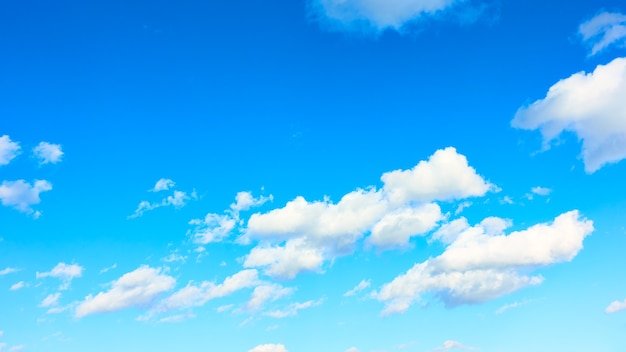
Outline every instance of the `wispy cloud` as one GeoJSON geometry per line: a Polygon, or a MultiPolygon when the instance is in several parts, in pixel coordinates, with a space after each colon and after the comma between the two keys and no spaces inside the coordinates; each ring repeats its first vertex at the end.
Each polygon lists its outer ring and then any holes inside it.
{"type": "Polygon", "coordinates": [[[618,12],[601,12],[592,18],[580,24],[578,32],[584,44],[590,47],[590,56],[595,55],[613,45],[620,46],[626,45],[626,15],[618,12]]]}

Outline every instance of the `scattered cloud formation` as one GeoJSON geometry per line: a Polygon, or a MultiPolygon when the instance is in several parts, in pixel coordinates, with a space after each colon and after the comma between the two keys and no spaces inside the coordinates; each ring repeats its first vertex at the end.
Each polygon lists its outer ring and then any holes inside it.
{"type": "Polygon", "coordinates": [[[434,16],[460,2],[460,0],[311,0],[311,8],[323,19],[330,24],[345,29],[367,29],[379,32],[387,29],[400,30],[408,24],[428,16],[434,16]]]}
{"type": "Polygon", "coordinates": [[[55,164],[61,161],[63,154],[64,156],[61,145],[44,142],[40,142],[33,150],[33,155],[38,159],[40,165],[49,164],[47,163],[55,164]]]}
{"type": "Polygon", "coordinates": [[[81,277],[84,269],[82,266],[75,264],[68,264],[61,262],[54,267],[51,271],[41,273],[36,271],[36,277],[37,279],[50,277],[58,279],[62,281],[62,286],[58,289],[63,290],[68,289],[73,279],[81,277]]]}
{"type": "Polygon", "coordinates": [[[605,65],[598,65],[592,73],[580,72],[558,82],[550,88],[545,98],[536,101],[530,105],[520,108],[512,121],[513,127],[529,130],[539,130],[543,137],[543,148],[548,149],[553,141],[566,131],[574,133],[582,143],[581,154],[587,173],[593,173],[605,165],[618,162],[626,157],[626,100],[622,97],[626,96],[626,58],[618,58],[605,65]]]}
{"type": "Polygon", "coordinates": [[[293,316],[297,315],[298,311],[309,308],[317,306],[323,303],[323,299],[318,300],[310,300],[305,302],[299,303],[300,302],[293,303],[281,310],[276,310],[267,312],[264,314],[273,318],[284,318],[293,316]]]}
{"type": "Polygon", "coordinates": [[[421,236],[433,229],[443,217],[439,206],[433,202],[455,200],[484,195],[495,187],[476,173],[475,169],[469,166],[466,158],[451,147],[436,151],[427,161],[421,161],[411,170],[398,170],[386,173],[381,176],[383,187],[378,190],[372,186],[365,189],[358,189],[343,196],[338,203],[334,203],[327,197],[322,201],[310,202],[300,196],[289,202],[283,207],[264,213],[256,213],[249,218],[245,232],[246,238],[261,242],[245,257],[244,268],[262,267],[265,274],[275,277],[291,279],[301,272],[310,271],[321,271],[325,262],[353,252],[356,243],[369,232],[368,244],[380,250],[408,247],[413,236],[421,236]]]}
{"type": "Polygon", "coordinates": [[[173,289],[176,281],[173,277],[163,274],[161,269],[142,266],[131,272],[125,274],[111,284],[111,288],[105,292],[101,292],[94,296],[92,295],[87,296],[84,301],[80,302],[76,310],[76,317],[80,318],[89,315],[98,313],[113,312],[132,307],[145,307],[149,305],[160,295],[173,289]]]}
{"type": "Polygon", "coordinates": [[[593,56],[613,45],[620,46],[626,45],[626,15],[621,13],[613,12],[601,12],[589,20],[582,23],[579,27],[578,32],[584,44],[590,48],[589,56],[593,56]]]}
{"type": "Polygon", "coordinates": [[[280,344],[266,344],[262,345],[259,345],[249,350],[248,352],[288,352],[288,351],[284,345],[280,344]]]}
{"type": "Polygon", "coordinates": [[[178,191],[174,191],[172,195],[166,197],[159,202],[152,203],[148,201],[141,201],[137,208],[133,214],[129,216],[130,219],[135,218],[142,216],[145,212],[153,210],[161,207],[172,206],[178,209],[184,207],[191,198],[186,192],[178,191]]]}
{"type": "Polygon", "coordinates": [[[8,135],[0,136],[0,166],[7,165],[16,157],[19,155],[21,148],[18,142],[12,141],[8,135]]]}
{"type": "Polygon", "coordinates": [[[615,301],[610,304],[606,309],[606,313],[610,313],[609,314],[618,312],[624,310],[626,310],[626,300],[622,301],[615,301]]]}
{"type": "Polygon", "coordinates": [[[407,272],[397,277],[391,282],[385,285],[377,292],[373,292],[372,296],[386,304],[383,315],[405,312],[423,293],[431,292],[448,306],[478,303],[494,299],[527,286],[540,284],[543,280],[542,276],[528,276],[527,273],[540,267],[572,260],[583,247],[583,239],[593,231],[593,222],[580,218],[578,211],[572,211],[556,217],[552,223],[535,225],[525,230],[505,234],[504,230],[511,225],[510,221],[497,218],[488,218],[476,226],[463,229],[459,226],[460,232],[441,255],[417,264],[407,272]]]}
{"type": "Polygon", "coordinates": [[[255,311],[261,308],[264,304],[268,302],[272,302],[285,297],[289,296],[295,292],[295,288],[286,288],[278,284],[263,284],[255,288],[246,306],[250,310],[255,311]]]}
{"type": "Polygon", "coordinates": [[[464,345],[457,341],[448,340],[443,343],[443,345],[432,350],[435,351],[446,351],[455,349],[459,350],[472,351],[476,351],[480,350],[478,348],[470,347],[464,345]]]}
{"type": "Polygon", "coordinates": [[[42,180],[36,180],[32,185],[24,180],[18,180],[16,181],[3,181],[0,185],[0,198],[2,205],[11,207],[28,214],[33,214],[36,218],[40,216],[40,212],[35,212],[30,206],[41,203],[40,194],[52,190],[52,185],[48,181],[42,180]]]}
{"type": "Polygon", "coordinates": [[[163,179],[158,180],[153,188],[148,191],[153,192],[157,192],[169,190],[175,186],[175,182],[173,180],[169,179],[161,178],[163,179]]]}
{"type": "Polygon", "coordinates": [[[344,298],[345,297],[353,296],[362,291],[370,287],[371,284],[370,280],[362,280],[359,284],[349,291],[348,291],[344,294],[344,298]]]}

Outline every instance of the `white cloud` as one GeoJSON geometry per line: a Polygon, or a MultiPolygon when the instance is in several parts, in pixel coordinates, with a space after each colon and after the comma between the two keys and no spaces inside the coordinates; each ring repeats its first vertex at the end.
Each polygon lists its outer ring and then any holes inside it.
{"type": "Polygon", "coordinates": [[[622,301],[615,301],[610,304],[606,309],[605,311],[610,314],[611,313],[620,312],[618,311],[626,310],[626,300],[622,301]]]}
{"type": "Polygon", "coordinates": [[[12,141],[8,135],[0,136],[0,166],[6,165],[10,163],[13,159],[19,155],[21,147],[20,147],[19,143],[12,141]]]}
{"type": "Polygon", "coordinates": [[[166,197],[159,202],[152,203],[148,201],[141,201],[134,213],[127,218],[136,218],[142,216],[145,212],[153,210],[162,207],[168,206],[172,206],[178,209],[184,207],[190,199],[195,198],[193,195],[189,196],[186,192],[178,191],[174,191],[172,195],[166,197]]]}
{"type": "Polygon", "coordinates": [[[40,304],[39,306],[45,308],[54,306],[58,305],[58,301],[61,295],[61,293],[57,292],[58,293],[51,294],[44,298],[44,299],[40,304]]]}
{"type": "Polygon", "coordinates": [[[188,313],[186,314],[182,314],[165,317],[158,320],[159,323],[178,323],[197,317],[192,313],[188,313]]]}
{"type": "Polygon", "coordinates": [[[438,230],[434,232],[432,236],[432,240],[436,240],[440,241],[445,244],[449,244],[454,242],[462,232],[469,228],[470,226],[465,216],[450,222],[443,224],[438,230]]]}
{"type": "Polygon", "coordinates": [[[258,277],[258,272],[255,270],[243,270],[225,279],[223,283],[215,285],[215,283],[206,281],[198,284],[191,282],[185,287],[177,291],[168,297],[165,298],[155,305],[151,310],[143,319],[148,319],[157,314],[171,311],[191,308],[197,306],[201,306],[210,300],[227,296],[239,290],[256,286],[261,283],[258,277]]]}
{"type": "Polygon", "coordinates": [[[288,352],[288,351],[284,345],[280,344],[266,344],[262,345],[259,345],[249,350],[248,352],[288,352]]]}
{"type": "Polygon", "coordinates": [[[0,185],[0,198],[2,205],[12,207],[28,214],[38,214],[38,212],[34,212],[31,206],[40,203],[40,194],[44,192],[52,190],[52,186],[48,181],[42,180],[35,180],[34,184],[30,184],[24,180],[20,180],[16,181],[3,181],[0,185]]]}
{"type": "Polygon", "coordinates": [[[246,306],[250,310],[254,311],[259,309],[266,303],[275,301],[281,298],[286,297],[292,294],[296,290],[293,288],[286,288],[278,284],[265,284],[256,287],[253,292],[246,306]]]}
{"type": "Polygon", "coordinates": [[[155,185],[151,190],[148,191],[152,192],[157,192],[169,190],[175,186],[175,182],[173,180],[169,179],[161,178],[163,179],[158,180],[155,185]]]}
{"type": "Polygon", "coordinates": [[[312,8],[318,11],[320,15],[332,23],[338,24],[347,28],[353,28],[365,25],[372,28],[377,31],[381,31],[388,28],[392,29],[399,30],[407,24],[427,16],[433,16],[440,12],[449,8],[453,5],[462,2],[459,0],[312,0],[312,8]]]}
{"type": "Polygon", "coordinates": [[[316,301],[312,300],[300,303],[300,302],[293,303],[288,306],[285,309],[279,310],[270,311],[264,314],[274,318],[284,318],[293,316],[297,315],[299,310],[306,309],[320,305],[324,301],[321,299],[316,301]]]}
{"type": "Polygon", "coordinates": [[[420,299],[421,293],[432,292],[447,305],[469,304],[487,301],[515,291],[527,286],[540,284],[543,280],[542,276],[526,276],[527,273],[539,267],[572,260],[582,248],[584,238],[593,231],[593,223],[581,218],[576,210],[558,216],[552,223],[536,225],[522,231],[516,231],[506,235],[502,232],[511,222],[497,218],[488,218],[476,226],[462,230],[441,255],[417,264],[407,272],[397,277],[391,282],[383,286],[379,292],[375,292],[371,295],[386,304],[383,314],[401,313],[407,310],[413,302],[420,299]]]}
{"type": "Polygon", "coordinates": [[[457,153],[456,149],[451,147],[436,151],[427,161],[420,161],[412,170],[397,170],[383,174],[381,179],[384,183],[384,189],[393,203],[401,203],[417,201],[425,202],[455,200],[484,195],[495,187],[477,174],[474,168],[468,165],[466,157],[457,153]]]}
{"type": "Polygon", "coordinates": [[[550,194],[552,191],[551,189],[537,186],[539,187],[533,187],[531,190],[532,193],[535,194],[542,196],[546,196],[550,194]]]}
{"type": "Polygon", "coordinates": [[[467,163],[465,156],[458,154],[454,148],[447,148],[436,152],[426,161],[421,162],[411,170],[397,170],[382,175],[383,187],[379,190],[372,186],[347,193],[335,204],[327,197],[322,201],[309,202],[300,196],[289,202],[283,207],[264,213],[256,213],[249,218],[244,236],[249,240],[257,240],[261,243],[251,251],[244,261],[244,267],[263,267],[265,274],[282,278],[292,278],[302,271],[322,271],[322,266],[325,262],[353,252],[357,242],[370,232],[368,243],[382,250],[408,246],[412,236],[426,234],[443,218],[439,206],[432,202],[436,200],[451,200],[483,195],[493,187],[480,176],[467,163]]]}
{"type": "Polygon", "coordinates": [[[99,273],[102,274],[107,272],[111,270],[113,270],[117,268],[117,264],[115,262],[112,266],[101,269],[99,273]]]}
{"type": "Polygon", "coordinates": [[[258,198],[254,198],[250,192],[239,192],[236,196],[236,202],[230,205],[231,210],[237,213],[248,210],[253,207],[257,207],[262,205],[268,201],[273,201],[273,196],[271,195],[267,197],[261,196],[258,198]]]}
{"type": "Polygon", "coordinates": [[[453,349],[463,350],[470,351],[478,351],[479,349],[477,348],[465,346],[459,342],[450,340],[448,340],[444,342],[442,346],[436,348],[432,351],[447,351],[453,349]]]}
{"type": "Polygon", "coordinates": [[[54,164],[60,162],[64,154],[62,150],[61,145],[45,142],[41,142],[33,149],[33,153],[39,160],[40,165],[51,163],[54,164]]]}
{"type": "Polygon", "coordinates": [[[584,43],[590,47],[590,56],[595,55],[612,45],[622,46],[626,45],[626,15],[619,13],[603,12],[582,23],[579,27],[578,31],[584,43]]]}
{"type": "Polygon", "coordinates": [[[62,283],[60,290],[64,290],[68,289],[70,284],[73,279],[81,277],[84,269],[82,266],[75,264],[68,264],[61,262],[56,265],[51,271],[41,273],[36,271],[36,277],[37,279],[49,277],[60,279],[62,283]]]}
{"type": "Polygon", "coordinates": [[[4,276],[9,274],[14,273],[18,271],[18,269],[9,267],[6,268],[0,271],[0,276],[4,276]]]}
{"type": "Polygon", "coordinates": [[[529,130],[539,130],[543,137],[543,149],[549,149],[551,142],[567,131],[575,133],[582,142],[582,149],[581,153],[586,173],[593,173],[605,165],[618,162],[626,157],[626,99],[622,98],[626,95],[626,58],[617,58],[607,64],[597,66],[592,73],[580,72],[558,82],[550,88],[545,98],[536,101],[530,105],[520,108],[512,121],[513,127],[529,130]]]}
{"type": "Polygon", "coordinates": [[[465,202],[460,203],[454,213],[454,215],[458,215],[465,210],[465,209],[471,207],[473,203],[469,201],[465,201],[465,202]]]}
{"type": "Polygon", "coordinates": [[[525,300],[524,301],[516,302],[510,303],[512,304],[507,304],[503,306],[496,310],[495,314],[502,314],[508,310],[512,309],[517,308],[530,302],[525,300]]]}
{"type": "Polygon", "coordinates": [[[371,283],[370,280],[362,280],[359,284],[349,291],[347,291],[344,295],[344,297],[354,296],[356,294],[370,287],[371,283]]]}
{"type": "Polygon", "coordinates": [[[128,308],[135,307],[143,307],[147,306],[154,301],[157,297],[165,292],[169,291],[175,286],[175,279],[161,272],[163,270],[153,268],[146,266],[142,266],[131,272],[125,274],[116,281],[111,284],[111,289],[105,292],[100,292],[96,296],[90,295],[86,297],[84,301],[80,302],[76,310],[76,317],[80,318],[92,314],[117,311],[128,308]]]}
{"type": "Polygon", "coordinates": [[[16,291],[21,289],[25,287],[27,287],[27,285],[23,280],[12,285],[10,288],[11,291],[16,291]]]}

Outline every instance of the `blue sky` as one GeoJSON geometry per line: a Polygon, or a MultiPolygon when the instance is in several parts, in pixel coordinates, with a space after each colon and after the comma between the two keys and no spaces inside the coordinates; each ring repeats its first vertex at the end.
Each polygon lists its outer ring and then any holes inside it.
{"type": "Polygon", "coordinates": [[[508,351],[626,351],[626,285],[622,262],[626,239],[626,187],[626,7],[619,1],[365,0],[308,0],[259,2],[143,1],[5,1],[0,11],[0,351],[242,351],[255,352],[508,351]]]}

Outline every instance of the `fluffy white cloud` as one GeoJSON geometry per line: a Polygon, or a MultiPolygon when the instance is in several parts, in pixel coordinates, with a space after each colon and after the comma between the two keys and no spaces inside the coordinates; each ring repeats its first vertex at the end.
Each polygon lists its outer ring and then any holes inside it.
{"type": "Polygon", "coordinates": [[[10,163],[13,159],[19,155],[21,147],[20,147],[19,143],[12,141],[8,135],[0,136],[0,166],[6,165],[10,163]]]}
{"type": "Polygon", "coordinates": [[[86,297],[84,301],[80,302],[76,310],[76,317],[80,318],[91,314],[117,311],[132,307],[143,307],[147,306],[154,301],[157,297],[165,292],[169,291],[175,286],[175,278],[162,273],[162,269],[157,269],[146,266],[142,266],[137,269],[124,275],[112,283],[111,289],[105,292],[100,292],[96,296],[90,295],[86,297]]]}
{"type": "Polygon", "coordinates": [[[265,345],[260,345],[253,348],[248,351],[249,352],[288,352],[288,351],[284,345],[280,344],[263,344],[265,345]]]}
{"type": "Polygon", "coordinates": [[[448,340],[444,342],[442,346],[436,348],[432,351],[446,351],[454,349],[470,351],[476,351],[480,350],[478,348],[470,347],[464,345],[457,341],[448,340]]]}
{"type": "Polygon", "coordinates": [[[370,280],[362,280],[359,284],[349,291],[347,291],[344,295],[344,297],[354,296],[356,294],[370,287],[371,283],[370,280]]]}
{"type": "Polygon", "coordinates": [[[169,179],[161,178],[163,179],[158,180],[153,188],[148,191],[154,192],[158,192],[168,190],[174,187],[175,186],[175,182],[173,180],[169,179]]]}
{"type": "Polygon", "coordinates": [[[413,168],[409,170],[397,170],[383,174],[381,178],[384,184],[384,189],[393,203],[402,203],[414,201],[424,202],[452,200],[485,195],[490,190],[495,187],[486,181],[469,165],[466,157],[458,153],[454,147],[436,151],[427,161],[421,161],[413,168]]]}
{"type": "Polygon", "coordinates": [[[610,304],[606,309],[606,313],[614,313],[619,311],[626,310],[626,300],[622,301],[615,301],[610,304]]]}
{"type": "Polygon", "coordinates": [[[253,292],[246,306],[249,309],[254,311],[260,309],[264,304],[268,302],[272,302],[284,297],[291,295],[295,290],[294,288],[286,288],[278,284],[265,284],[256,287],[253,292]]]}
{"type": "Polygon", "coordinates": [[[82,266],[75,264],[68,264],[61,262],[56,265],[51,271],[47,272],[36,272],[36,277],[37,279],[49,277],[60,279],[62,283],[60,290],[64,290],[68,289],[70,284],[73,279],[81,277],[84,269],[82,266]]]}
{"type": "Polygon", "coordinates": [[[579,34],[586,45],[590,46],[590,55],[594,55],[614,44],[623,46],[626,45],[626,15],[619,13],[603,12],[582,23],[579,27],[579,34]]]}
{"type": "Polygon", "coordinates": [[[39,213],[34,211],[31,207],[33,205],[40,204],[40,194],[44,192],[52,190],[52,186],[48,181],[42,180],[35,180],[34,184],[30,184],[24,180],[20,180],[16,181],[3,181],[0,185],[0,198],[2,205],[12,207],[20,211],[30,214],[35,213],[36,218],[39,213]]]}
{"type": "Polygon", "coordinates": [[[538,195],[542,196],[546,196],[550,194],[552,191],[551,189],[537,186],[539,187],[533,187],[531,190],[532,193],[538,195]]]}
{"type": "Polygon", "coordinates": [[[230,205],[231,210],[237,213],[248,210],[253,207],[257,207],[262,205],[269,201],[274,200],[272,195],[266,197],[262,196],[255,198],[253,196],[250,192],[245,191],[243,192],[238,192],[236,196],[236,202],[230,205]]]}
{"type": "Polygon", "coordinates": [[[61,295],[61,293],[57,292],[58,293],[51,294],[44,298],[44,300],[40,303],[39,307],[49,307],[58,305],[58,301],[61,295]]]}
{"type": "Polygon", "coordinates": [[[506,235],[502,231],[511,224],[504,219],[488,218],[476,226],[463,229],[448,246],[444,252],[439,256],[417,264],[406,273],[397,277],[391,282],[383,286],[380,291],[371,295],[386,304],[383,314],[401,313],[407,310],[414,301],[418,300],[423,293],[432,292],[447,305],[468,304],[490,300],[515,291],[526,286],[540,284],[544,278],[540,276],[527,276],[526,273],[539,267],[572,260],[582,248],[584,238],[593,231],[593,223],[581,218],[576,210],[558,216],[552,223],[536,225],[522,231],[516,231],[506,235]]]}
{"type": "Polygon", "coordinates": [[[197,284],[191,282],[185,287],[179,290],[157,303],[143,319],[148,319],[157,314],[177,310],[185,309],[197,306],[201,306],[213,299],[227,296],[237,291],[259,285],[261,283],[258,277],[258,272],[255,270],[243,270],[225,279],[223,283],[217,284],[207,281],[197,284]]]}
{"type": "Polygon", "coordinates": [[[21,289],[27,286],[27,285],[23,280],[12,285],[10,288],[11,291],[16,291],[21,289]]]}
{"type": "Polygon", "coordinates": [[[283,278],[292,278],[302,271],[322,271],[322,266],[325,262],[352,252],[359,241],[369,232],[368,243],[382,250],[408,246],[412,236],[425,234],[434,228],[443,217],[439,206],[432,202],[438,200],[444,201],[483,195],[493,187],[470,167],[465,156],[458,154],[454,148],[447,148],[436,152],[426,161],[421,162],[411,170],[397,170],[382,175],[383,188],[379,190],[372,186],[365,189],[358,189],[346,194],[335,204],[327,197],[322,201],[310,202],[299,196],[282,207],[265,213],[254,213],[248,220],[245,237],[262,242],[245,258],[244,267],[263,267],[266,274],[283,278]]]}
{"type": "Polygon", "coordinates": [[[390,28],[398,30],[410,22],[417,20],[425,16],[432,16],[439,12],[447,9],[456,3],[462,2],[459,0],[312,0],[313,6],[321,15],[332,22],[348,27],[365,24],[370,27],[378,31],[390,28]]]}
{"type": "Polygon", "coordinates": [[[306,309],[320,305],[324,301],[321,299],[316,301],[312,300],[300,303],[300,302],[293,303],[288,306],[284,309],[280,310],[276,310],[265,313],[265,315],[275,318],[284,318],[293,316],[297,315],[299,310],[306,309]]]}
{"type": "Polygon", "coordinates": [[[2,276],[17,272],[18,270],[19,269],[8,267],[0,271],[0,276],[2,276]]]}
{"type": "Polygon", "coordinates": [[[61,145],[44,142],[40,142],[33,150],[34,156],[39,159],[40,166],[41,165],[50,163],[54,164],[60,162],[64,153],[63,153],[61,145]]]}
{"type": "Polygon", "coordinates": [[[544,148],[549,148],[551,142],[559,137],[564,131],[574,132],[582,142],[582,155],[586,172],[593,173],[606,164],[618,162],[626,157],[626,98],[626,58],[618,58],[605,65],[600,65],[591,73],[580,72],[558,82],[550,88],[545,98],[519,109],[512,123],[513,127],[530,130],[539,130],[543,137],[544,148]]]}
{"type": "Polygon", "coordinates": [[[152,203],[148,201],[141,201],[137,208],[133,214],[129,216],[130,219],[135,218],[142,216],[145,212],[153,210],[157,208],[168,206],[172,206],[178,209],[184,207],[190,199],[195,198],[195,192],[190,197],[186,192],[180,191],[174,191],[173,194],[164,198],[159,202],[152,203]]]}

